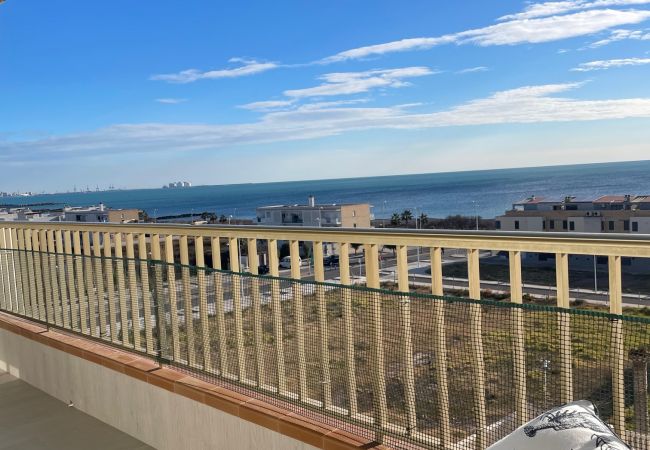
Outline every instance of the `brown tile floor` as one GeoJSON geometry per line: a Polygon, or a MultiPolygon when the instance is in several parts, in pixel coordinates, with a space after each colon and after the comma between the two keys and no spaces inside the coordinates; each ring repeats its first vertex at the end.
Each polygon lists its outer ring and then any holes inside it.
{"type": "Polygon", "coordinates": [[[143,443],[76,409],[71,407],[5,372],[0,371],[0,450],[89,450],[143,450],[152,448],[143,443]]]}

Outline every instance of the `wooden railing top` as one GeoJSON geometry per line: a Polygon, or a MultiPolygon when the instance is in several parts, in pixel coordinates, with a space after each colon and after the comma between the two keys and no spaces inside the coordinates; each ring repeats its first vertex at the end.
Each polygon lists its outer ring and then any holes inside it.
{"type": "Polygon", "coordinates": [[[347,243],[457,248],[508,251],[519,251],[613,256],[650,257],[650,235],[613,233],[528,232],[520,232],[464,230],[434,230],[391,228],[335,228],[241,225],[203,225],[147,223],[129,224],[102,223],[50,222],[16,222],[0,223],[0,227],[4,228],[85,231],[100,231],[118,233],[140,233],[166,235],[268,239],[347,243]]]}

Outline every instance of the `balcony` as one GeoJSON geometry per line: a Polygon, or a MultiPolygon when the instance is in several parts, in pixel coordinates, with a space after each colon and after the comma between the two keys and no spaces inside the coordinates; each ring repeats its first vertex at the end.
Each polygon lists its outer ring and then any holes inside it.
{"type": "MultiPolygon", "coordinates": [[[[650,346],[650,319],[635,315],[623,315],[621,261],[623,257],[650,257],[650,239],[642,236],[388,230],[272,227],[6,223],[0,230],[0,308],[7,317],[23,320],[50,333],[64,333],[151,361],[150,370],[170,370],[201,383],[219,386],[234,394],[258,401],[285,417],[306,417],[314,426],[331,427],[366,444],[339,448],[368,448],[382,443],[389,448],[485,448],[547,408],[576,399],[593,400],[603,417],[632,447],[648,449],[647,363],[650,346]],[[609,300],[606,307],[571,307],[568,262],[570,253],[607,257],[609,274],[609,300]],[[557,282],[554,305],[523,301],[521,252],[537,252],[555,254],[557,282]],[[508,251],[510,276],[507,300],[481,299],[480,250],[508,251]],[[467,296],[448,296],[443,287],[443,248],[462,249],[467,254],[468,286],[467,296]],[[431,263],[430,291],[422,294],[409,285],[408,248],[424,249],[431,263]],[[396,283],[382,283],[379,249],[384,246],[395,247],[396,283]],[[326,281],[322,244],[334,244],[339,254],[338,281],[326,281]],[[356,247],[363,248],[364,285],[352,285],[350,257],[356,247]],[[299,264],[301,242],[313,249],[313,279],[305,280],[299,264]],[[291,271],[281,278],[278,268],[280,242],[287,242],[292,262],[291,271]],[[256,263],[262,247],[271,273],[258,276],[256,263]],[[241,247],[248,253],[249,273],[240,272],[241,247]],[[222,267],[222,250],[228,255],[229,267],[222,267]]],[[[309,445],[325,448],[325,439],[309,445]]]]}

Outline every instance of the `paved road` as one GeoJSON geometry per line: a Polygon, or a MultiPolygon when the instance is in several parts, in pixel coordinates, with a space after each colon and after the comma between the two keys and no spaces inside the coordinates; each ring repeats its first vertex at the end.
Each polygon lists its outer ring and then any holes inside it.
{"type": "MultiPolygon", "coordinates": [[[[422,250],[419,255],[416,249],[410,249],[407,255],[409,266],[416,266],[419,260],[420,269],[426,269],[429,265],[428,252],[422,250]]],[[[365,262],[362,254],[357,255],[350,255],[350,274],[354,277],[365,277],[365,262]]],[[[380,267],[380,271],[391,270],[395,270],[396,260],[392,253],[387,251],[381,254],[380,267]]],[[[443,264],[450,264],[465,261],[466,259],[463,254],[448,252],[443,258],[443,264]]],[[[325,280],[333,280],[339,277],[339,267],[325,267],[325,280]]],[[[305,265],[301,268],[301,279],[314,281],[313,268],[305,265]]],[[[280,270],[280,277],[290,277],[290,270],[280,270]]],[[[488,256],[487,252],[482,256],[488,256]]]]}
{"type": "MultiPolygon", "coordinates": [[[[579,299],[591,302],[608,304],[609,300],[609,296],[608,292],[579,289],[572,289],[570,292],[570,299],[579,299]]],[[[556,290],[554,286],[529,285],[525,284],[522,288],[523,293],[540,298],[556,297],[556,290]]],[[[633,294],[623,294],[623,302],[624,306],[650,306],[650,299],[648,296],[633,294]]],[[[490,290],[494,292],[509,292],[509,283],[501,282],[481,281],[481,290],[490,290]]],[[[447,277],[443,277],[445,289],[467,289],[469,284],[466,279],[447,277]]],[[[428,278],[421,275],[410,275],[408,280],[417,285],[423,285],[430,286],[428,278]]]]}
{"type": "MultiPolygon", "coordinates": [[[[429,259],[422,253],[418,256],[414,248],[408,253],[409,271],[409,279],[411,283],[430,286],[430,277],[426,272],[430,264],[429,259]]],[[[605,291],[596,291],[585,289],[570,289],[570,299],[579,299],[591,302],[609,304],[609,293],[605,291]]],[[[522,288],[524,294],[528,294],[535,297],[542,298],[554,297],[556,293],[556,286],[548,286],[524,284],[522,288]]],[[[383,254],[381,281],[395,281],[396,265],[395,258],[390,254],[383,254]]],[[[623,306],[650,306],[650,296],[634,294],[623,294],[623,306]]],[[[501,282],[481,281],[481,290],[490,290],[496,292],[509,292],[509,283],[501,282]]],[[[467,279],[444,277],[444,289],[468,289],[468,283],[467,279]]],[[[351,257],[350,270],[353,276],[365,277],[365,266],[362,258],[355,259],[351,257]]],[[[447,254],[443,259],[443,264],[451,264],[466,261],[462,253],[456,252],[447,254]]],[[[326,279],[338,277],[338,268],[326,270],[326,279]]],[[[488,257],[490,252],[485,252],[480,257],[488,257]]],[[[313,280],[313,276],[307,275],[305,279],[313,280]]],[[[308,269],[303,268],[303,272],[308,269]]]]}

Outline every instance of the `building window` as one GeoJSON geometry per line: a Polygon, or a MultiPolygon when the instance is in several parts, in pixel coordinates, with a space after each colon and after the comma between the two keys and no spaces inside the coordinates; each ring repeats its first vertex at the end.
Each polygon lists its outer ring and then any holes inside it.
{"type": "Polygon", "coordinates": [[[520,224],[518,220],[514,221],[514,226],[515,230],[519,230],[520,228],[520,224]]]}
{"type": "Polygon", "coordinates": [[[495,220],[495,227],[497,230],[501,229],[501,221],[497,220],[496,222],[495,220]]]}
{"type": "Polygon", "coordinates": [[[574,221],[570,221],[569,225],[569,229],[572,231],[576,230],[575,229],[575,223],[574,221]]]}
{"type": "Polygon", "coordinates": [[[563,228],[565,231],[568,227],[568,222],[567,220],[563,220],[563,228]]]}
{"type": "Polygon", "coordinates": [[[605,231],[605,223],[603,222],[601,222],[601,231],[605,231]]]}
{"type": "Polygon", "coordinates": [[[629,220],[625,220],[623,221],[624,231],[629,231],[630,229],[630,222],[629,220]]]}
{"type": "Polygon", "coordinates": [[[638,222],[632,222],[632,231],[634,232],[638,232],[638,222]]]}
{"type": "Polygon", "coordinates": [[[549,228],[553,230],[554,228],[555,230],[555,222],[554,220],[550,220],[549,223],[549,228]]]}
{"type": "Polygon", "coordinates": [[[546,222],[544,219],[542,223],[542,228],[543,230],[546,229],[546,222]]]}
{"type": "Polygon", "coordinates": [[[81,220],[82,222],[82,216],[80,215],[76,215],[76,221],[80,222],[81,220]]]}
{"type": "Polygon", "coordinates": [[[609,230],[612,231],[614,230],[614,221],[609,221],[609,230]]]}

